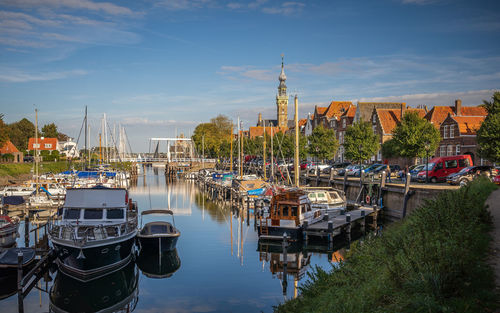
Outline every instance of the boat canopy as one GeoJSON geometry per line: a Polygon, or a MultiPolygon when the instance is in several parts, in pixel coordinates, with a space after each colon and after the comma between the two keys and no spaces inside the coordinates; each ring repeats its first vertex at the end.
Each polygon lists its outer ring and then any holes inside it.
{"type": "Polygon", "coordinates": [[[164,209],[154,209],[150,210],[146,210],[141,212],[141,215],[156,214],[164,214],[173,215],[173,211],[172,210],[164,209]]]}
{"type": "Polygon", "coordinates": [[[114,208],[125,207],[127,204],[127,193],[125,189],[113,188],[77,188],[73,189],[67,189],[66,194],[66,199],[64,207],[71,208],[114,208]]]}

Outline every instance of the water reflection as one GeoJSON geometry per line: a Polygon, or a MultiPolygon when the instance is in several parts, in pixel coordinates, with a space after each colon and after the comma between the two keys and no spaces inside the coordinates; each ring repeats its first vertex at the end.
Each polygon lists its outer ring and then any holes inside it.
{"type": "Polygon", "coordinates": [[[138,300],[138,279],[139,275],[134,262],[129,262],[124,268],[97,279],[87,282],[83,282],[61,272],[58,272],[50,292],[50,303],[49,312],[131,312],[134,310],[138,300]]]}
{"type": "Polygon", "coordinates": [[[150,278],[154,278],[158,279],[171,277],[181,266],[181,262],[176,249],[172,251],[168,251],[159,253],[151,253],[151,251],[147,251],[146,249],[142,249],[137,259],[137,264],[139,268],[142,272],[142,274],[150,278]]]}

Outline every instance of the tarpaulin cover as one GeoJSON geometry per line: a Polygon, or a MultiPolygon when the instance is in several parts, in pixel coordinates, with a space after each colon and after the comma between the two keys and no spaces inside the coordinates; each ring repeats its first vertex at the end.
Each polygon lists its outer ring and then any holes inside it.
{"type": "Polygon", "coordinates": [[[3,197],[3,203],[6,205],[17,205],[22,204],[25,202],[22,196],[7,196],[3,197]]]}
{"type": "Polygon", "coordinates": [[[126,190],[122,189],[108,188],[102,187],[100,188],[82,188],[68,189],[66,193],[65,207],[76,208],[118,208],[126,206],[126,190]]]}

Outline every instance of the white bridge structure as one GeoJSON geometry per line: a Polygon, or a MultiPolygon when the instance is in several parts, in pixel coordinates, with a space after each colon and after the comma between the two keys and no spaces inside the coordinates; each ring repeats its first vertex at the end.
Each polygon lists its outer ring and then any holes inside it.
{"type": "Polygon", "coordinates": [[[194,163],[215,163],[216,159],[208,159],[196,154],[194,144],[191,138],[167,138],[155,137],[153,138],[149,138],[149,153],[144,155],[138,154],[137,157],[122,157],[120,161],[142,163],[183,163],[187,164],[194,163]],[[160,152],[160,142],[166,142],[166,152],[160,152]],[[152,152],[152,147],[156,142],[156,146],[152,152]]]}

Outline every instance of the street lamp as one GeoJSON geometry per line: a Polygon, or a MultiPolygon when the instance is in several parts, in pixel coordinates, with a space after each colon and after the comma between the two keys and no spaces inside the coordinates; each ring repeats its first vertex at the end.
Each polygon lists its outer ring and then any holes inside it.
{"type": "Polygon", "coordinates": [[[429,141],[427,141],[425,142],[426,158],[426,163],[425,167],[426,173],[426,183],[428,183],[428,170],[429,170],[428,166],[429,160],[428,161],[428,156],[430,148],[430,144],[429,141]]]}

